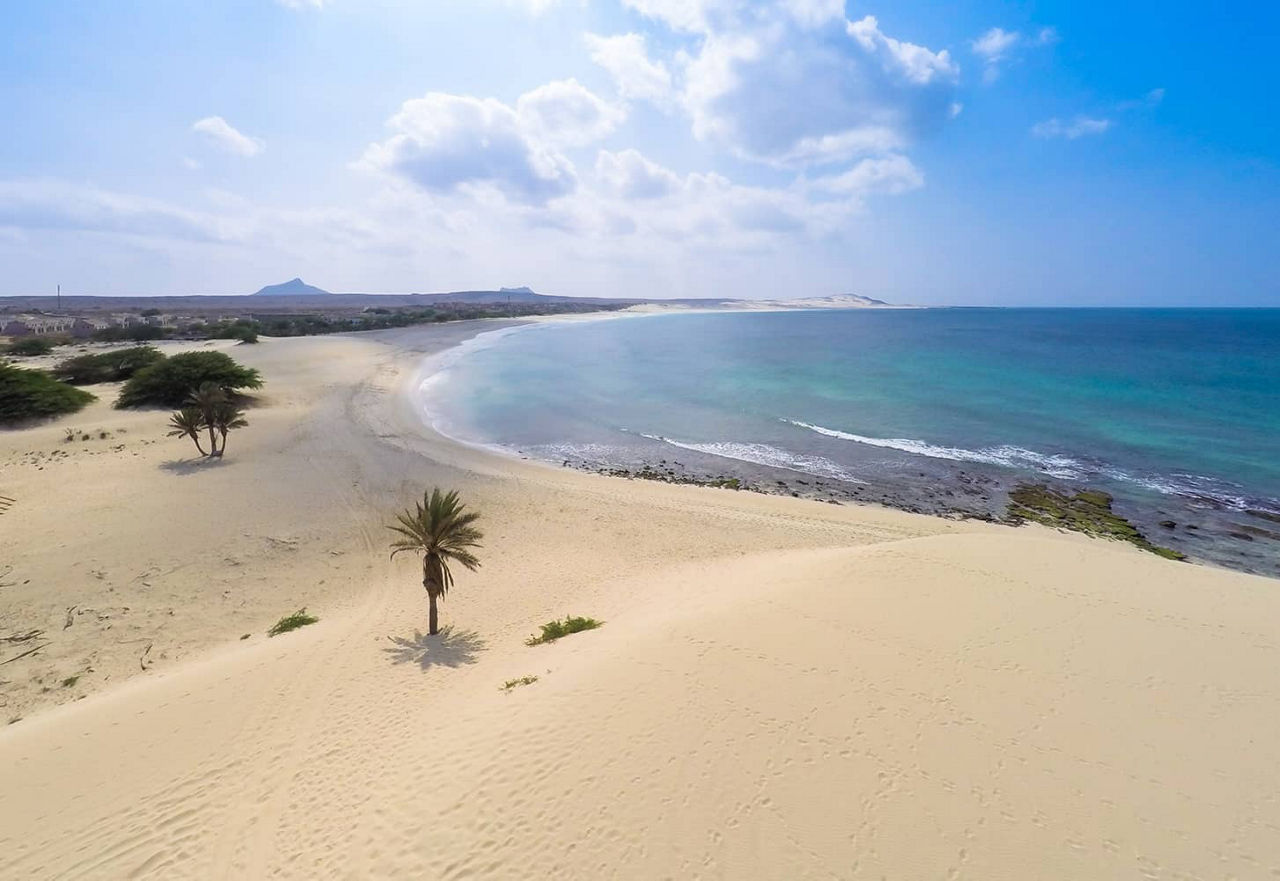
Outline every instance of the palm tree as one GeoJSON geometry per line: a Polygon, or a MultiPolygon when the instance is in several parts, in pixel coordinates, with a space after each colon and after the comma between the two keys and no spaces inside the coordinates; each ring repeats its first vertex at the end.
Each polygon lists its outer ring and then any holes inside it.
{"type": "Polygon", "coordinates": [[[227,392],[215,382],[207,381],[202,384],[188,396],[188,403],[201,414],[204,425],[208,431],[211,449],[208,455],[216,457],[219,453],[215,432],[216,411],[219,407],[227,402],[227,392]]]}
{"type": "Polygon", "coordinates": [[[200,431],[206,426],[203,417],[199,410],[192,408],[185,408],[171,415],[169,424],[170,430],[167,436],[186,436],[191,438],[202,456],[206,455],[200,443],[200,431]]]}
{"type": "Polygon", "coordinates": [[[412,511],[408,509],[397,515],[398,523],[387,526],[405,537],[391,543],[391,558],[403,551],[421,554],[423,559],[423,585],[429,600],[429,635],[438,634],[437,599],[445,595],[454,581],[448,563],[455,562],[472,571],[481,565],[469,549],[480,547],[481,532],[472,525],[481,516],[475,512],[466,512],[455,490],[445,493],[434,487],[412,511]]]}
{"type": "Polygon", "coordinates": [[[221,448],[212,454],[221,457],[225,451],[228,433],[231,429],[243,427],[248,425],[243,412],[229,401],[225,401],[214,406],[212,427],[216,428],[221,437],[221,448]]]}

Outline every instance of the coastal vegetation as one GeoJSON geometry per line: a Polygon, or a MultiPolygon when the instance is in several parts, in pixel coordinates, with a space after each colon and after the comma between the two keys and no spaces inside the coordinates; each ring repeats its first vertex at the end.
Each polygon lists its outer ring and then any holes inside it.
{"type": "Polygon", "coordinates": [[[164,355],[155,348],[148,346],[139,346],[96,354],[84,354],[63,361],[53,368],[52,375],[65,382],[75,385],[84,385],[124,381],[129,379],[139,370],[164,359],[164,355]]]}
{"type": "Polygon", "coordinates": [[[1082,490],[1072,495],[1037,484],[1020,484],[1009,493],[1008,518],[1015,523],[1030,521],[1057,528],[1063,528],[1089,535],[1123,541],[1168,559],[1183,560],[1185,555],[1173,549],[1153,544],[1127,519],[1112,510],[1112,495],[1098,490],[1082,490]]]}
{"type": "Polygon", "coordinates": [[[262,381],[258,371],[244,367],[222,352],[188,352],[162,358],[136,371],[126,383],[116,403],[117,409],[152,405],[181,407],[187,404],[192,394],[205,385],[211,383],[229,397],[241,389],[256,389],[261,387],[262,381]]]}
{"type": "Polygon", "coordinates": [[[200,453],[209,457],[222,457],[225,451],[228,435],[231,430],[249,425],[242,412],[231,399],[226,390],[214,382],[206,382],[188,396],[187,405],[170,416],[168,436],[184,436],[192,439],[200,453]],[[208,432],[209,451],[205,452],[200,442],[202,432],[208,432]]]}
{"type": "Polygon", "coordinates": [[[467,512],[456,491],[443,492],[434,487],[413,509],[407,509],[396,516],[397,522],[387,527],[404,537],[391,543],[391,558],[402,552],[420,554],[422,558],[423,586],[429,601],[429,636],[438,634],[438,600],[446,595],[455,580],[448,564],[456,563],[471,571],[477,570],[480,564],[472,549],[481,547],[482,533],[474,525],[480,516],[478,512],[467,512]]]}
{"type": "Polygon", "coordinates": [[[57,380],[44,372],[0,364],[0,424],[16,423],[23,420],[56,416],[76,412],[95,399],[94,395],[57,380]]]}
{"type": "Polygon", "coordinates": [[[267,631],[267,636],[272,637],[296,630],[302,627],[319,622],[318,617],[308,614],[305,607],[289,615],[283,617],[267,631]]]}
{"type": "Polygon", "coordinates": [[[553,642],[565,636],[584,631],[596,629],[602,626],[604,622],[589,617],[573,616],[567,616],[562,620],[555,620],[541,625],[541,633],[526,640],[526,645],[533,646],[553,642]]]}
{"type": "Polygon", "coordinates": [[[517,687],[530,685],[536,683],[540,678],[535,675],[528,675],[517,678],[507,680],[499,689],[508,693],[517,687]]]}
{"type": "Polygon", "coordinates": [[[53,341],[45,337],[26,337],[10,343],[5,350],[6,354],[25,357],[46,355],[52,352],[54,345],[53,341]]]}

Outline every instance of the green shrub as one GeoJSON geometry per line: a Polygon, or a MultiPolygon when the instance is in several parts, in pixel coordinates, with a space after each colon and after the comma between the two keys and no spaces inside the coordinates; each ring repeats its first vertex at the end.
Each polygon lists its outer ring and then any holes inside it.
{"type": "Polygon", "coordinates": [[[25,337],[10,344],[6,350],[7,354],[19,356],[39,356],[49,354],[53,348],[53,342],[47,338],[37,337],[25,337]]]}
{"type": "Polygon", "coordinates": [[[552,642],[564,636],[583,631],[595,629],[602,626],[603,622],[587,617],[567,616],[562,620],[554,620],[545,624],[541,625],[541,634],[527,639],[526,644],[532,646],[552,642]]]}
{"type": "Polygon", "coordinates": [[[207,381],[229,391],[260,388],[262,384],[258,371],[241,366],[223,352],[188,352],[165,358],[137,371],[126,383],[116,404],[120,408],[154,405],[179,408],[186,402],[189,395],[207,381]]]}
{"type": "Polygon", "coordinates": [[[292,614],[282,618],[266,632],[271,637],[292,631],[311,624],[317,623],[319,619],[307,613],[305,607],[292,614]]]}
{"type": "Polygon", "coordinates": [[[143,368],[163,360],[165,356],[155,348],[148,346],[140,346],[108,352],[76,356],[60,363],[51,371],[56,378],[75,385],[83,385],[127,380],[143,368]]]}
{"type": "Polygon", "coordinates": [[[510,692],[515,688],[521,686],[530,685],[537,682],[539,678],[535,675],[527,675],[519,678],[507,680],[499,689],[505,692],[510,692]]]}
{"type": "Polygon", "coordinates": [[[145,324],[128,327],[109,327],[96,330],[91,334],[91,338],[98,341],[115,342],[128,341],[143,342],[162,339],[170,335],[171,329],[159,326],[145,324]]]}
{"type": "Polygon", "coordinates": [[[33,418],[49,417],[78,411],[95,399],[94,395],[61,382],[42,372],[14,367],[10,365],[0,365],[0,423],[10,423],[33,418]]]}

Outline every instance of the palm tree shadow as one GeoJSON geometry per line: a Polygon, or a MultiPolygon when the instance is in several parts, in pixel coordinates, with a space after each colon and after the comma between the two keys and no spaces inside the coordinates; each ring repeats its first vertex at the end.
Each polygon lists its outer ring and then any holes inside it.
{"type": "Polygon", "coordinates": [[[159,467],[163,470],[176,475],[184,476],[202,472],[208,469],[222,467],[225,461],[220,458],[189,458],[170,460],[161,463],[159,467]]]}
{"type": "Polygon", "coordinates": [[[396,664],[415,663],[424,671],[436,666],[455,668],[476,663],[480,652],[485,649],[487,644],[474,630],[456,630],[450,626],[441,627],[437,635],[431,636],[416,630],[413,637],[387,637],[394,645],[384,650],[396,664]]]}

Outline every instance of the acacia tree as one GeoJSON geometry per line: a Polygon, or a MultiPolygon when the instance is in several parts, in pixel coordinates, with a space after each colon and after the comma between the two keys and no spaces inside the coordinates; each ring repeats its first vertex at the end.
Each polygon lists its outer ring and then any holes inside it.
{"type": "Polygon", "coordinates": [[[454,580],[448,563],[455,562],[473,572],[481,565],[470,549],[480,547],[481,532],[473,525],[480,515],[476,512],[467,512],[456,491],[442,493],[438,487],[424,494],[423,501],[397,515],[397,523],[387,526],[404,537],[391,543],[392,557],[401,552],[410,552],[422,555],[423,585],[429,599],[429,635],[438,634],[437,600],[446,595],[454,580]]]}

